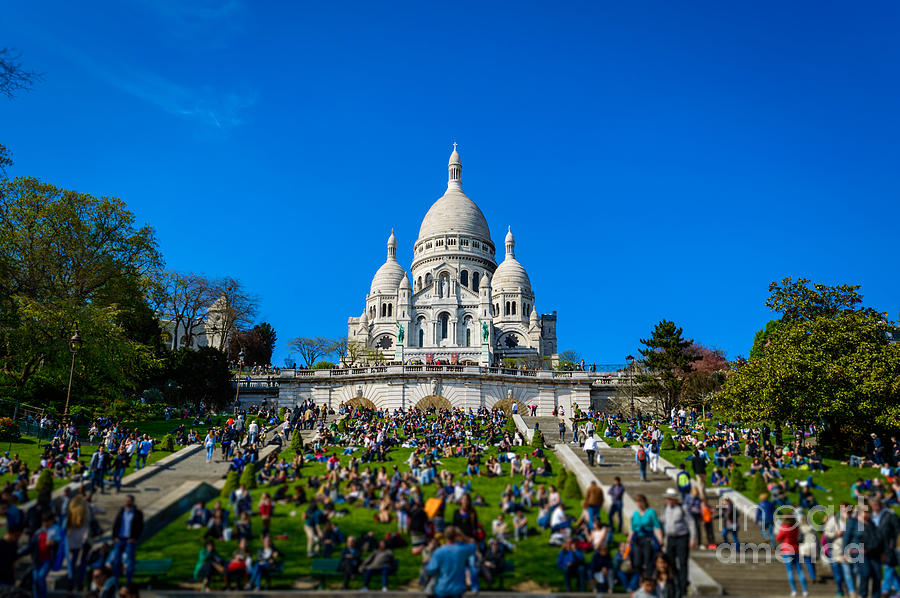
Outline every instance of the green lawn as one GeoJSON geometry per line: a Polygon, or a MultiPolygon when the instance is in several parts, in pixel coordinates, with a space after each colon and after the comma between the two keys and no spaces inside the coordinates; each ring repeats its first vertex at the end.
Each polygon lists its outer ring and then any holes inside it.
{"type": "MultiPolygon", "coordinates": [[[[185,525],[186,513],[139,547],[140,559],[174,558],[173,572],[159,581],[168,586],[190,581],[198,552],[201,547],[202,530],[187,530],[185,525]]],[[[561,572],[555,567],[559,548],[547,544],[549,532],[543,531],[519,543],[508,559],[515,563],[515,572],[507,581],[506,587],[530,581],[546,589],[562,589],[561,572]]],[[[311,560],[305,554],[306,543],[303,528],[305,506],[295,509],[287,505],[276,505],[272,526],[276,546],[286,555],[285,573],[274,582],[276,587],[290,587],[293,579],[310,577],[311,560]]],[[[473,495],[482,495],[489,506],[477,508],[479,517],[489,537],[492,521],[500,511],[499,498],[506,485],[513,482],[521,484],[523,477],[507,478],[476,477],[472,479],[473,495]]],[[[379,537],[396,530],[396,523],[384,524],[373,522],[373,510],[350,505],[348,515],[335,520],[344,534],[357,536],[371,530],[379,537]]],[[[409,546],[395,550],[399,565],[398,573],[389,580],[391,588],[405,587],[418,579],[422,557],[412,555],[409,546]]],[[[396,449],[390,452],[391,461],[383,464],[389,472],[393,463],[397,463],[403,471],[409,471],[404,461],[409,455],[411,449],[396,449]]],[[[444,467],[462,477],[466,466],[464,458],[441,459],[444,467]]],[[[314,463],[306,466],[302,472],[305,477],[325,474],[325,464],[314,463]]],[[[217,543],[217,550],[227,559],[236,546],[235,541],[217,543]]],[[[564,501],[576,517],[580,510],[580,498],[564,501]]],[[[548,457],[556,473],[561,466],[550,451],[548,457]]],[[[536,529],[537,509],[533,509],[529,516],[529,523],[536,529]]],[[[449,521],[457,508],[449,504],[444,517],[449,521]]],[[[426,498],[434,495],[435,486],[424,487],[426,498]]],[[[555,477],[538,478],[538,483],[553,483],[555,477]]],[[[257,499],[264,489],[253,490],[255,508],[257,499]]],[[[254,533],[258,533],[258,519],[254,519],[254,533]]],[[[484,455],[496,454],[496,449],[492,448],[484,455]]],[[[357,580],[354,587],[361,588],[361,580],[357,580]]],[[[250,549],[255,552],[258,546],[256,542],[250,549]]],[[[350,458],[341,456],[343,463],[350,458]]],[[[220,588],[221,581],[214,586],[220,588]]]]}

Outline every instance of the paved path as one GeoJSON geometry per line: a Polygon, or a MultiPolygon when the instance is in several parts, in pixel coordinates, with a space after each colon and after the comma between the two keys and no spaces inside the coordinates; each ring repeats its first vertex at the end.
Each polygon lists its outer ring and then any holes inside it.
{"type": "MultiPolygon", "coordinates": [[[[751,519],[741,523],[739,538],[743,545],[742,551],[736,554],[729,550],[692,550],[691,555],[702,568],[721,585],[726,594],[749,596],[786,596],[790,593],[784,565],[776,559],[766,559],[764,552],[758,555],[758,562],[754,562],[756,556],[752,548],[764,542],[758,527],[751,519]]],[[[662,496],[666,489],[675,486],[674,481],[660,469],[658,473],[648,472],[648,481],[641,481],[633,448],[614,448],[609,447],[598,450],[604,460],[590,469],[603,484],[611,484],[616,476],[620,477],[628,493],[633,497],[638,494],[644,494],[652,508],[661,514],[665,505],[662,496]]],[[[553,418],[536,418],[524,417],[524,421],[531,429],[538,420],[549,444],[556,442],[558,429],[553,418]],[[552,433],[547,433],[552,425],[552,433]]],[[[809,584],[810,595],[823,596],[834,596],[834,585],[830,581],[825,584],[809,584]]],[[[586,454],[579,447],[569,444],[575,454],[587,465],[586,454]]],[[[830,568],[820,561],[817,566],[817,573],[830,575],[830,568]]],[[[718,498],[710,493],[710,502],[714,507],[718,498]]],[[[716,538],[721,541],[718,524],[715,524],[716,538]]],[[[571,443],[571,435],[567,430],[567,440],[571,443]]]]}

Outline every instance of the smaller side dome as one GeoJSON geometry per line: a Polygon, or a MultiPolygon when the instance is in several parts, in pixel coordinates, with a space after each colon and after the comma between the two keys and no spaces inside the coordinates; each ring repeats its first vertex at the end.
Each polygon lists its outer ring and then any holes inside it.
{"type": "Polygon", "coordinates": [[[411,285],[407,276],[404,275],[399,287],[402,290],[411,290],[411,285]]]}
{"type": "Polygon", "coordinates": [[[395,294],[399,287],[402,279],[406,279],[406,272],[399,264],[396,259],[396,249],[397,243],[392,229],[387,245],[387,256],[386,261],[378,270],[373,278],[370,290],[371,294],[379,293],[395,294]]]}

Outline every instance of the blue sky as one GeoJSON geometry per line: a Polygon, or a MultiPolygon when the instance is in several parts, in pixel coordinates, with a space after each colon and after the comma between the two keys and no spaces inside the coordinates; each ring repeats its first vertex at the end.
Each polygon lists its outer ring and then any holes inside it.
{"type": "Polygon", "coordinates": [[[361,314],[371,278],[385,258],[385,241],[394,227],[401,264],[408,268],[422,216],[444,190],[451,141],[460,142],[464,190],[483,209],[499,248],[507,225],[516,233],[517,257],[531,276],[539,312],[559,311],[559,349],[576,349],[596,363],[621,363],[660,318],[673,319],[699,342],[746,356],[755,331],[771,316],[764,304],[768,282],[793,274],[829,284],[860,283],[867,303],[896,319],[900,305],[897,252],[900,187],[900,44],[900,6],[892,2],[852,4],[829,2],[453,3],[290,2],[127,0],[106,3],[8,2],[0,16],[0,46],[15,47],[29,67],[46,75],[32,91],[0,103],[0,140],[14,152],[13,176],[34,175],[65,188],[123,198],[140,220],[154,225],[169,268],[238,277],[261,298],[261,318],[274,324],[280,338],[275,361],[282,362],[289,337],[346,334],[346,317],[361,314]]]}

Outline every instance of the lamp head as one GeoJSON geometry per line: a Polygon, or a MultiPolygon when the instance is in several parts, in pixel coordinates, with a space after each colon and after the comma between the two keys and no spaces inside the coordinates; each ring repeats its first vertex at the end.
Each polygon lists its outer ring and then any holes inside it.
{"type": "Polygon", "coordinates": [[[77,329],[76,328],[75,334],[69,339],[68,344],[69,348],[72,353],[76,353],[83,345],[83,341],[77,329]]]}

